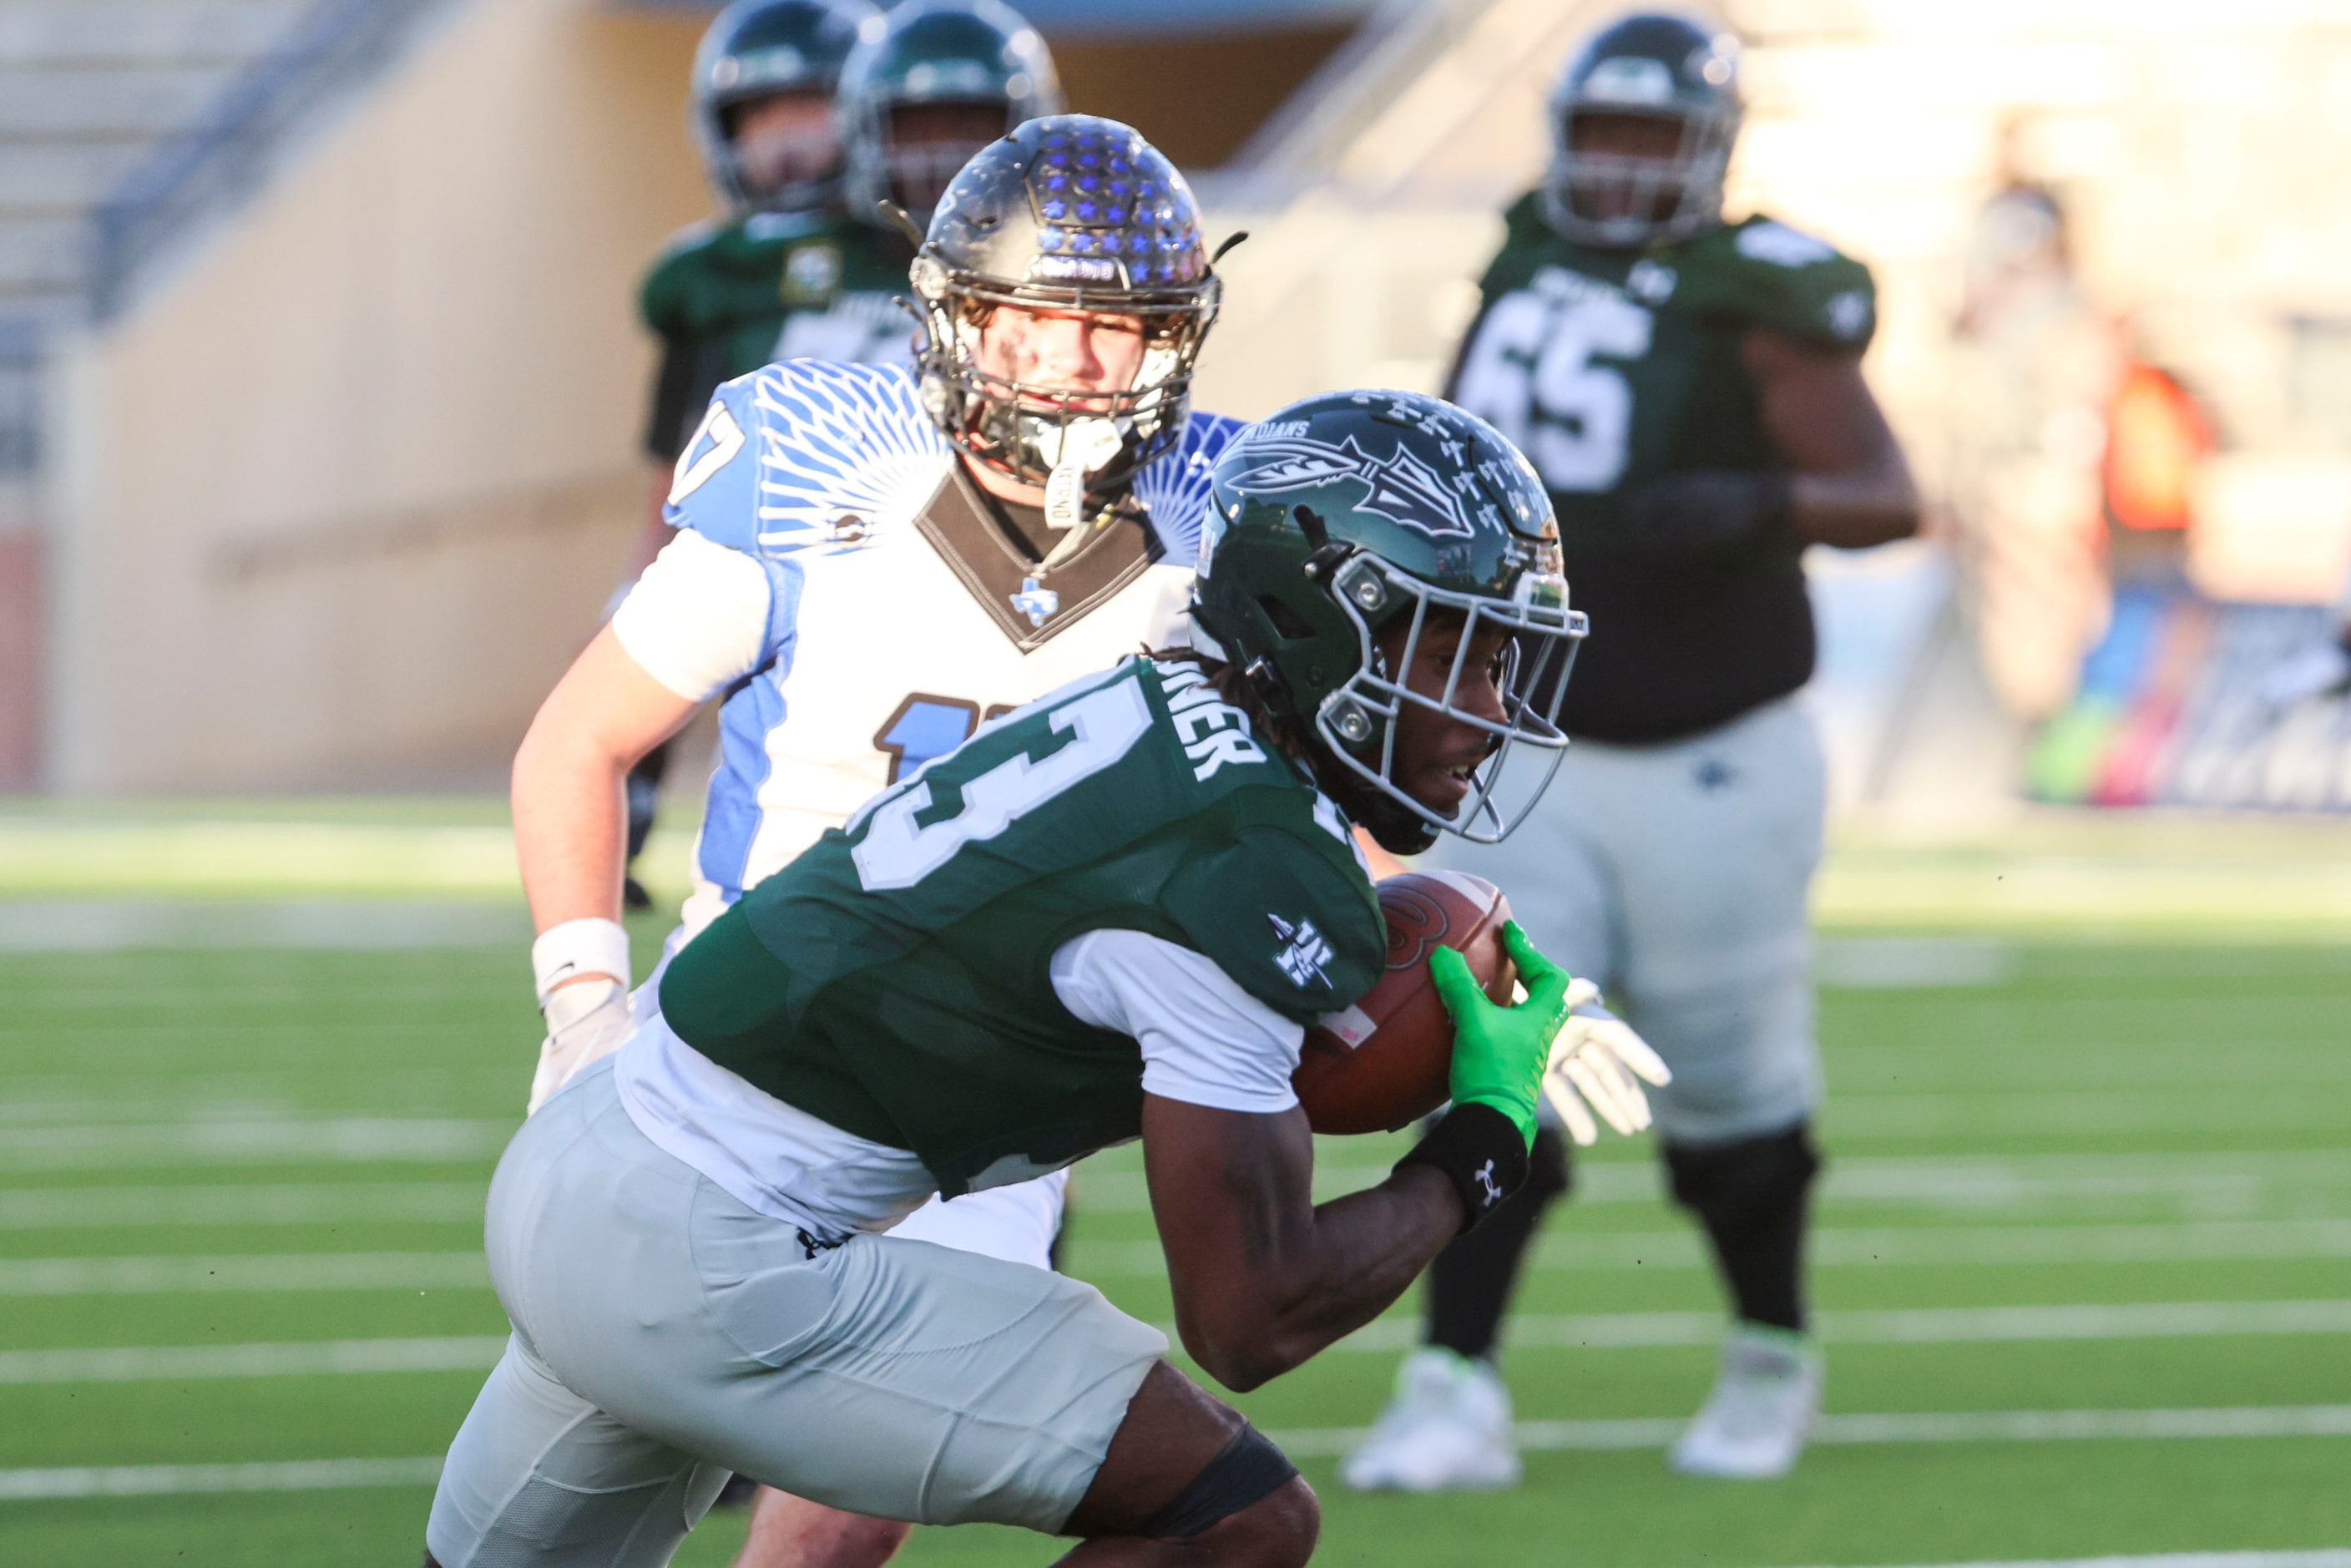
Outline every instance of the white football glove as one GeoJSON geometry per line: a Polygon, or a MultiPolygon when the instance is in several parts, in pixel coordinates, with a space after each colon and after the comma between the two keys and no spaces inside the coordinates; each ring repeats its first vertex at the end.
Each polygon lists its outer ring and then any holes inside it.
{"type": "Polygon", "coordinates": [[[632,1030],[633,1019],[628,988],[611,977],[597,977],[566,985],[550,993],[542,1011],[549,1030],[533,1079],[526,1113],[534,1113],[579,1070],[618,1049],[632,1030]]]}
{"type": "MultiPolygon", "coordinates": [[[[1620,1134],[1629,1135],[1651,1125],[1651,1112],[1640,1082],[1661,1087],[1670,1082],[1672,1074],[1664,1062],[1629,1026],[1614,1018],[1572,1013],[1553,1040],[1542,1088],[1576,1145],[1589,1146],[1599,1137],[1593,1111],[1620,1134]]],[[[1573,982],[1566,998],[1570,1008],[1582,1008],[1597,1000],[1597,988],[1586,979],[1573,982]]]]}

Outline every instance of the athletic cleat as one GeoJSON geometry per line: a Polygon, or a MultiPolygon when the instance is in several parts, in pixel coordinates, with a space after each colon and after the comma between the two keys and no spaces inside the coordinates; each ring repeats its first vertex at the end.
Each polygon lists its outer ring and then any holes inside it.
{"type": "Polygon", "coordinates": [[[1741,1322],[1732,1328],[1724,1344],[1720,1373],[1705,1404],[1667,1455],[1670,1467],[1686,1474],[1740,1479],[1773,1479],[1789,1473],[1804,1448],[1820,1405],[1824,1373],[1819,1352],[1804,1335],[1792,1331],[1741,1322]]]}
{"type": "Polygon", "coordinates": [[[1511,1487],[1520,1479],[1521,1469],[1512,1435],[1512,1412],[1509,1393],[1490,1364],[1432,1345],[1412,1352],[1399,1366],[1395,1394],[1364,1444],[1347,1458],[1341,1470],[1343,1483],[1358,1490],[1394,1490],[1416,1492],[1511,1487]]]}

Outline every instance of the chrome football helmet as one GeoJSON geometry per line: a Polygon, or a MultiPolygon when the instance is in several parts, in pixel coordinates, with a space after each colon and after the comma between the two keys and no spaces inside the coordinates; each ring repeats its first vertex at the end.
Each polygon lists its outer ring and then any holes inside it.
{"type": "Polygon", "coordinates": [[[956,175],[938,207],[910,273],[925,329],[916,362],[925,405],[951,442],[975,462],[1019,481],[1047,487],[1049,514],[1078,494],[1112,491],[1182,436],[1196,354],[1216,316],[1219,292],[1189,188],[1171,163],[1130,126],[1090,115],[1062,115],[1029,121],[978,153],[956,175]],[[1010,380],[982,368],[982,334],[993,312],[1007,308],[1096,313],[1140,318],[1146,340],[1133,383],[1120,392],[1085,392],[1010,380]]]}

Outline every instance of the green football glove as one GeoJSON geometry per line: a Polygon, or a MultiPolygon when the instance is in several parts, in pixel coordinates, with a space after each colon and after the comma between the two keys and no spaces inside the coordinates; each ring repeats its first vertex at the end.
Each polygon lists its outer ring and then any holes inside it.
{"type": "Polygon", "coordinates": [[[1501,939],[1528,993],[1524,1001],[1511,1007],[1498,1006],[1482,992],[1459,952],[1440,946],[1428,959],[1432,981],[1456,1028],[1456,1038],[1450,1071],[1450,1090],[1455,1104],[1480,1103],[1499,1112],[1518,1128],[1531,1149],[1536,1128],[1536,1109],[1552,1044],[1575,1002],[1573,977],[1538,951],[1515,922],[1505,922],[1501,939]]]}

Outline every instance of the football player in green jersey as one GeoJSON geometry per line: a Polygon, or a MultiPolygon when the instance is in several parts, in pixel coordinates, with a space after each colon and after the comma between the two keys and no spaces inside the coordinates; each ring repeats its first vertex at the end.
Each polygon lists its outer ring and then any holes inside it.
{"type": "Polygon", "coordinates": [[[1565,741],[1549,716],[1582,626],[1557,572],[1549,500],[1526,462],[1484,423],[1415,393],[1334,393],[1293,405],[1231,444],[1217,465],[1196,599],[1196,649],[1131,658],[1002,717],[901,779],[740,900],[678,953],[660,987],[661,1009],[620,1051],[584,1069],[528,1121],[502,1159],[487,1204],[490,1267],[516,1333],[450,1451],[427,1532],[435,1563],[663,1564],[732,1469],[841,1510],[939,1524],[989,1521],[1084,1538],[1065,1563],[1298,1564],[1312,1552],[1314,1498],[1277,1448],[1166,1363],[1165,1336],[1063,1275],[883,1233],[924,1200],[1024,1179],[1140,1136],[1185,1348],[1212,1377],[1244,1390],[1289,1370],[1374,1316],[1523,1177],[1540,1086],[1577,989],[1511,927],[1526,1002],[1496,1007],[1449,951],[1432,961],[1457,1029],[1450,1110],[1379,1186],[1318,1206],[1311,1198],[1312,1140],[1290,1083],[1305,1027],[1363,996],[1383,968],[1385,935],[1350,818],[1404,852],[1446,831],[1496,840],[1518,813],[1499,797],[1513,753],[1554,764],[1565,741]]]}
{"type": "Polygon", "coordinates": [[[745,0],[715,21],[696,61],[693,116],[710,176],[726,213],[673,239],[644,281],[641,308],[664,351],[645,443],[666,490],[670,467],[719,383],[786,358],[911,364],[916,323],[900,305],[915,245],[877,205],[889,198],[910,210],[918,234],[946,181],[979,148],[1026,120],[1059,111],[1061,98],[1051,59],[1035,31],[997,0],[916,0],[884,16],[862,0],[745,0]]]}
{"type": "MultiPolygon", "coordinates": [[[[1918,500],[1901,453],[1860,373],[1875,319],[1869,272],[1825,244],[1766,217],[1723,218],[1723,182],[1740,118],[1736,40],[1682,16],[1645,13],[1605,26],[1572,56],[1549,104],[1555,156],[1540,187],[1511,206],[1449,394],[1516,441],[1540,470],[1558,513],[1565,570],[1595,630],[1560,716],[1577,746],[1508,857],[1449,842],[1440,863],[1507,881],[1517,914],[1538,942],[1602,986],[1675,1072],[1655,1112],[1672,1192],[1703,1226],[1736,1312],[1715,1393],[1671,1454],[1677,1468],[1715,1476],[1773,1476],[1796,1461],[1816,1406],[1821,1367],[1805,1329],[1800,1262],[1816,1156],[1808,1126],[1819,1096],[1805,908],[1824,811],[1817,739],[1792,699],[1813,669],[1813,626],[1800,557],[1807,546],[1869,547],[1914,531],[1918,500]]],[[[1547,1129],[1522,1197],[1431,1270],[1427,1346],[1405,1361],[1393,1404],[1343,1473],[1353,1485],[1414,1489],[1511,1484],[1520,1470],[1493,1353],[1516,1269],[1548,1203],[1568,1185],[1561,1134],[1547,1129]]],[[[1571,1098],[1562,1103],[1569,1133],[1588,1139],[1593,1118],[1571,1098]]]]}
{"type": "Polygon", "coordinates": [[[894,202],[925,229],[951,181],[980,150],[1025,120],[1060,113],[1061,96],[1052,60],[1039,35],[1000,0],[901,0],[844,64],[837,118],[846,158],[851,212],[871,213],[883,201],[894,202]]]}
{"type": "MultiPolygon", "coordinates": [[[[1058,112],[1061,100],[1051,57],[1036,31],[998,0],[911,0],[885,16],[865,0],[738,0],[706,30],[695,63],[689,119],[723,214],[673,237],[641,287],[640,312],[662,347],[644,442],[653,470],[645,530],[632,565],[632,580],[671,537],[661,512],[679,454],[720,384],[782,359],[911,364],[917,325],[902,306],[915,244],[878,206],[888,198],[910,211],[918,234],[946,180],[979,148],[1028,120],[1058,112]]],[[[652,829],[667,746],[650,751],[630,774],[628,860],[633,863],[652,829]]],[[[651,902],[632,876],[624,884],[630,907],[648,907],[651,902]]]]}

